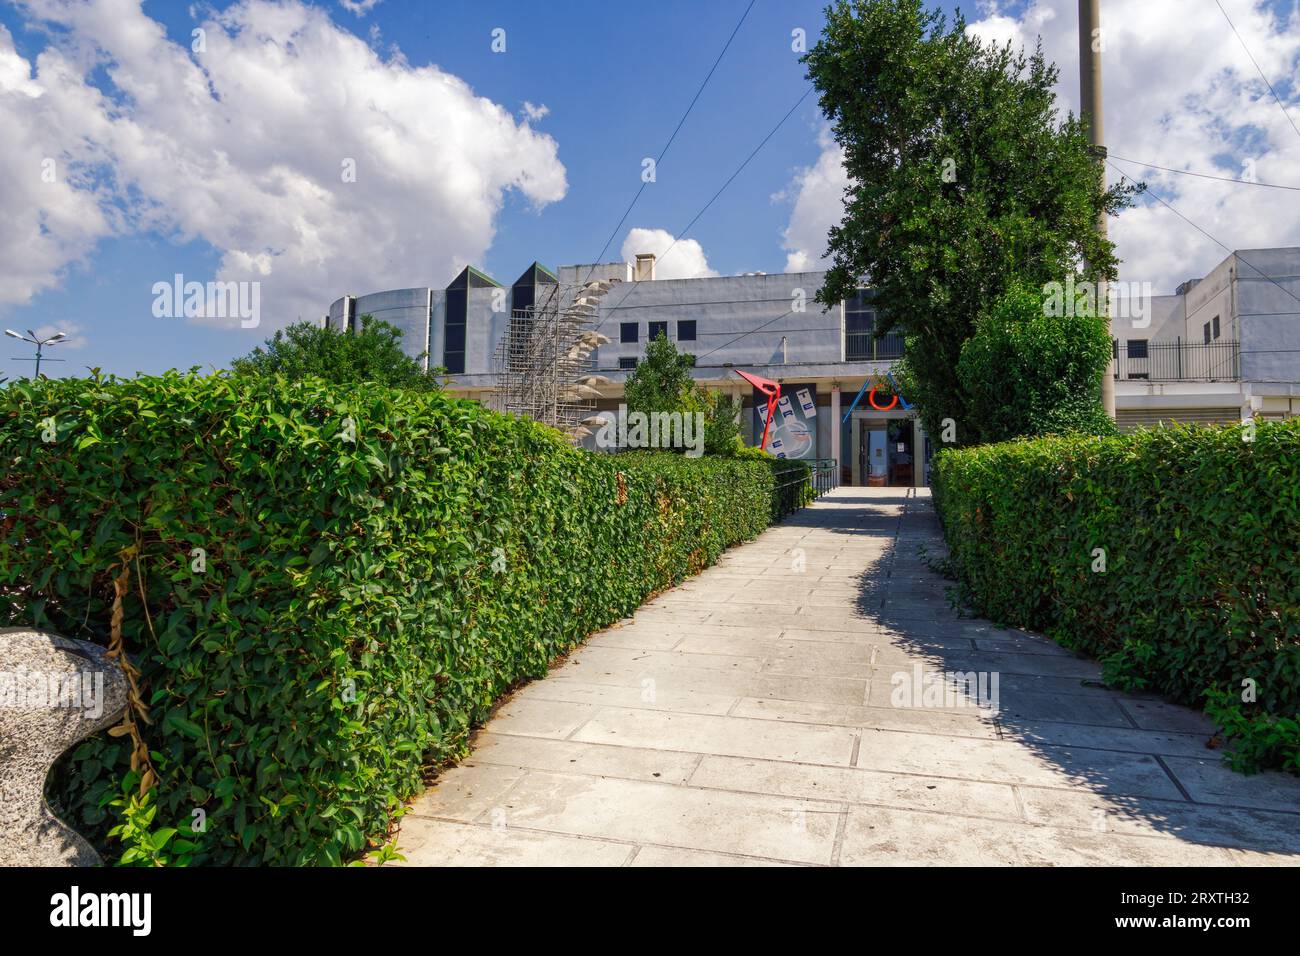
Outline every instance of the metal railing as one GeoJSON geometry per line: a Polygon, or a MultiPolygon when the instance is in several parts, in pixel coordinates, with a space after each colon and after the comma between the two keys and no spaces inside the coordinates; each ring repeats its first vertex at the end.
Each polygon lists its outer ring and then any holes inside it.
{"type": "Polygon", "coordinates": [[[837,487],[839,483],[839,469],[837,459],[803,460],[808,467],[807,471],[799,470],[792,476],[781,481],[774,490],[774,520],[790,514],[837,487]]]}
{"type": "Polygon", "coordinates": [[[1221,340],[1208,343],[1166,342],[1146,342],[1146,355],[1130,355],[1127,341],[1118,341],[1116,358],[1112,362],[1112,373],[1116,380],[1164,382],[1181,381],[1240,381],[1240,346],[1236,340],[1221,340]]]}
{"type": "Polygon", "coordinates": [[[891,332],[881,337],[877,337],[874,331],[845,331],[845,361],[868,361],[891,360],[902,358],[904,354],[904,337],[901,333],[891,332]]]}

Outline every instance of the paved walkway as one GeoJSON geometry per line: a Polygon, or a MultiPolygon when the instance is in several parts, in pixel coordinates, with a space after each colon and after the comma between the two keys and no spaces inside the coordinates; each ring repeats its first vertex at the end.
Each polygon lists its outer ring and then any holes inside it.
{"type": "Polygon", "coordinates": [[[1244,777],[1227,770],[1207,744],[1212,729],[1198,713],[1148,697],[1114,692],[1099,685],[1097,666],[1040,637],[957,616],[920,551],[941,552],[942,544],[926,490],[842,488],[750,543],[726,553],[718,565],[645,606],[630,620],[595,636],[548,677],[518,691],[476,737],[472,755],[413,803],[397,842],[411,864],[711,865],[1048,864],[1250,865],[1300,862],[1300,779],[1278,773],[1244,777]],[[929,683],[933,672],[976,674],[966,682],[929,683]]]}

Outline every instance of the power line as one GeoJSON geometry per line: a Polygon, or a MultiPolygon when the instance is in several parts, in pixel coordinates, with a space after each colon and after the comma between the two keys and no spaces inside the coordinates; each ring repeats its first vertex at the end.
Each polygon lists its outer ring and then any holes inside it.
{"type": "Polygon", "coordinates": [[[775,317],[757,328],[749,330],[723,344],[709,351],[696,356],[697,363],[701,359],[721,350],[750,335],[754,334],[763,330],[774,323],[790,315],[794,314],[794,310],[792,309],[784,313],[775,317]]]}
{"type": "Polygon", "coordinates": [[[812,91],[812,87],[808,87],[801,96],[790,109],[754,149],[715,193],[690,222],[679,232],[663,255],[665,257],[679,239],[685,235],[704,213],[719,197],[722,193],[798,108],[812,91]]]}
{"type": "Polygon", "coordinates": [[[1249,49],[1219,0],[1216,0],[1216,4],[1220,9],[1237,39],[1249,58],[1295,132],[1300,136],[1300,127],[1297,127],[1289,112],[1249,49]]]}
{"type": "Polygon", "coordinates": [[[1111,152],[1109,157],[1132,164],[1173,173],[1207,179],[1237,184],[1295,191],[1300,192],[1300,186],[1293,186],[1238,179],[1229,177],[1224,177],[1167,167],[1140,160],[1120,156],[1111,152]]]}
{"type": "MultiPolygon", "coordinates": [[[[1221,248],[1230,255],[1234,255],[1240,261],[1262,278],[1272,283],[1288,295],[1300,303],[1300,298],[1272,277],[1267,275],[1256,267],[1241,255],[1240,251],[1233,249],[1222,242],[1191,220],[1163,198],[1148,187],[1145,191],[1167,208],[1221,248]]],[[[1107,163],[1122,176],[1126,174],[1107,159],[1107,163]]]]}
{"type": "MultiPolygon", "coordinates": [[[[1276,285],[1299,303],[1300,298],[1270,276],[1261,271],[1241,255],[1240,251],[1230,248],[1191,220],[1152,190],[1148,188],[1146,192],[1231,255],[1235,257],[1262,278],[1276,285]]],[[[697,364],[699,360],[728,347],[738,341],[766,329],[787,316],[794,314],[795,310],[791,309],[753,329],[746,331],[717,347],[696,356],[697,364]]],[[[1126,175],[1123,170],[1110,163],[1113,168],[1122,175],[1126,175]]]]}
{"type": "MultiPolygon", "coordinates": [[[[664,258],[721,195],[798,108],[812,91],[812,87],[808,87],[800,97],[724,182],[708,201],[681,231],[676,234],[672,242],[658,258],[664,258]]],[[[621,308],[633,289],[645,280],[638,278],[626,287],[626,291],[619,301],[619,305],[613,306],[605,313],[596,329],[603,327],[609,320],[610,316],[621,308]]]]}
{"type": "MultiPolygon", "coordinates": [[[[727,40],[718,56],[655,161],[655,169],[660,164],[711,78],[729,47],[752,9],[756,0],[750,0],[749,4],[727,40]]],[[[647,181],[643,179],[640,187],[610,235],[587,276],[588,281],[594,269],[603,258],[610,244],[615,238],[646,187],[647,181]]]]}

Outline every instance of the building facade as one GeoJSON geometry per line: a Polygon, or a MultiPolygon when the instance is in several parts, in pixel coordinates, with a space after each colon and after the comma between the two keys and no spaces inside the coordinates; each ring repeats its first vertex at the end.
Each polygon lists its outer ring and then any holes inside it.
{"type": "MultiPolygon", "coordinates": [[[[493,357],[515,310],[527,309],[556,287],[572,288],[594,279],[614,281],[591,321],[610,341],[593,351],[594,372],[602,377],[597,411],[617,415],[625,383],[650,342],[661,333],[695,359],[694,378],[704,387],[731,395],[743,404],[743,433],[752,445],[762,438],[765,400],[735,373],[741,370],[780,382],[786,400],[772,422],[777,452],[791,457],[837,460],[843,484],[925,485],[934,444],[911,409],[871,395],[871,386],[885,381],[903,351],[901,335],[875,336],[877,316],[868,291],[827,308],[815,300],[826,273],[751,274],[685,279],[656,279],[654,256],[640,255],[635,262],[570,265],[552,271],[535,262],[509,286],[467,266],[444,288],[421,287],[339,298],[322,321],[333,329],[353,329],[361,315],[373,315],[402,329],[406,351],[448,371],[448,391],[486,403],[496,388],[493,357]]],[[[1221,422],[1300,415],[1300,248],[1236,251],[1202,279],[1185,282],[1173,295],[1153,296],[1113,321],[1118,421],[1126,429],[1168,421],[1221,422]]]]}
{"type": "Polygon", "coordinates": [[[1118,422],[1125,428],[1153,425],[1162,421],[1225,423],[1251,418],[1280,419],[1300,414],[1300,247],[1234,251],[1204,277],[1183,282],[1173,295],[1151,297],[1145,319],[1127,317],[1113,319],[1118,422]]]}

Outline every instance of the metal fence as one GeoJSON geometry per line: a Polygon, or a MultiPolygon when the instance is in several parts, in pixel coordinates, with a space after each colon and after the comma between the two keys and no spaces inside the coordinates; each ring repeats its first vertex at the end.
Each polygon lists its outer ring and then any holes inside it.
{"type": "Polygon", "coordinates": [[[837,460],[832,458],[803,461],[810,469],[805,472],[798,472],[793,476],[782,481],[775,489],[775,517],[783,517],[810,503],[819,497],[837,487],[839,483],[839,469],[837,460]]]}
{"type": "Polygon", "coordinates": [[[892,332],[878,338],[873,331],[845,331],[845,361],[871,361],[900,359],[904,353],[904,336],[900,333],[892,332]]]}
{"type": "Polygon", "coordinates": [[[1236,381],[1240,379],[1240,350],[1238,341],[1221,340],[1208,343],[1166,342],[1118,342],[1116,357],[1112,364],[1112,373],[1117,380],[1165,382],[1174,381],[1236,381]]]}

